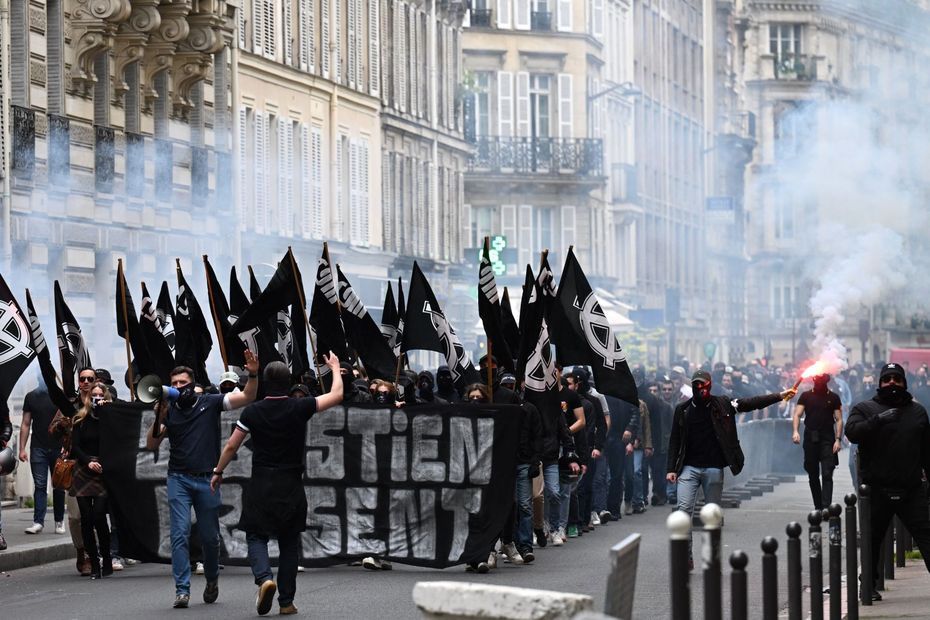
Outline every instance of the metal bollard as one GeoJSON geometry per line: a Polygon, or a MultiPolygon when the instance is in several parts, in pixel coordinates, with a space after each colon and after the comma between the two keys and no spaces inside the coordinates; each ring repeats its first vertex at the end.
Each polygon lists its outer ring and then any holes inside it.
{"type": "Polygon", "coordinates": [[[711,503],[703,506],[700,512],[700,518],[704,526],[702,558],[702,563],[704,587],[704,620],[723,620],[722,603],[721,537],[722,511],[717,504],[711,503]]]}
{"type": "Polygon", "coordinates": [[[895,551],[896,568],[904,568],[906,565],[906,529],[898,516],[894,516],[894,523],[895,551]]]}
{"type": "Polygon", "coordinates": [[[846,526],[846,565],[847,587],[847,620],[858,620],[859,615],[858,604],[857,577],[858,569],[856,541],[857,527],[856,508],[857,498],[856,494],[847,494],[844,499],[846,506],[845,512],[846,526]]]}
{"type": "Polygon", "coordinates": [[[670,533],[670,563],[672,620],[690,620],[690,589],[689,546],[691,519],[685,512],[676,510],[669,515],[666,522],[666,526],[670,533]]]}
{"type": "Polygon", "coordinates": [[[802,620],[802,569],[800,536],[803,530],[801,524],[792,521],[785,529],[788,536],[787,549],[788,593],[788,610],[789,620],[802,620]]]}
{"type": "Polygon", "coordinates": [[[863,606],[871,606],[874,583],[871,542],[871,508],[870,487],[864,484],[859,486],[860,558],[861,571],[860,592],[860,600],[863,606]]]}
{"type": "Polygon", "coordinates": [[[731,555],[729,561],[732,569],[731,574],[731,620],[748,620],[748,613],[747,574],[745,570],[748,563],[748,556],[740,550],[736,550],[731,555]]]}
{"type": "Polygon", "coordinates": [[[761,542],[761,547],[764,554],[762,560],[763,598],[763,620],[777,620],[778,614],[777,585],[777,557],[775,554],[778,547],[778,543],[776,539],[772,537],[767,537],[761,542]]]}
{"type": "Polygon", "coordinates": [[[842,507],[834,502],[829,508],[830,517],[828,523],[829,557],[830,620],[842,620],[842,544],[841,521],[842,507]]]}
{"type": "Polygon", "coordinates": [[[810,597],[810,620],[823,620],[823,578],[822,555],[822,534],[821,525],[822,511],[815,510],[808,514],[809,528],[809,549],[810,583],[811,592],[810,597]]]}
{"type": "Polygon", "coordinates": [[[895,572],[894,553],[894,525],[892,521],[886,530],[882,549],[883,555],[884,577],[887,580],[895,580],[894,570],[895,572]]]}

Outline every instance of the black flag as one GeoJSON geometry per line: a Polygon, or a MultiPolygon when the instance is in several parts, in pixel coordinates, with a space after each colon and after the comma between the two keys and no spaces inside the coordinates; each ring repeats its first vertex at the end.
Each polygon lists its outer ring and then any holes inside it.
{"type": "MultiPolygon", "coordinates": [[[[400,355],[402,354],[400,350],[403,339],[404,327],[404,323],[406,315],[405,298],[402,283],[402,279],[398,276],[397,310],[398,315],[397,332],[397,337],[395,344],[394,351],[395,355],[400,355]]],[[[406,357],[404,361],[406,364],[406,357]]]]}
{"type": "Polygon", "coordinates": [[[444,354],[457,388],[461,393],[468,384],[481,382],[478,371],[474,367],[451,325],[444,315],[424,275],[415,261],[414,263],[404,324],[402,351],[419,350],[431,350],[444,354]]]}
{"type": "Polygon", "coordinates": [[[3,278],[0,275],[0,403],[5,404],[16,383],[37,354],[32,345],[32,333],[27,316],[22,310],[3,278]]]}
{"type": "Polygon", "coordinates": [[[524,379],[527,398],[538,401],[540,394],[557,391],[557,379],[544,307],[545,303],[538,281],[534,280],[531,268],[527,264],[525,280],[520,312],[520,332],[521,338],[518,357],[518,382],[524,379]],[[531,399],[531,392],[535,394],[531,399]]]}
{"type": "Polygon", "coordinates": [[[179,265],[177,269],[178,289],[175,320],[176,342],[176,351],[175,356],[178,364],[185,365],[194,370],[196,382],[206,386],[210,383],[206,368],[206,361],[212,348],[213,343],[208,326],[200,305],[186,281],[179,265]]]}
{"type": "Polygon", "coordinates": [[[124,339],[128,339],[133,358],[140,374],[134,377],[137,381],[143,376],[154,374],[160,375],[162,371],[153,362],[137,315],[134,306],[125,278],[122,260],[119,259],[116,281],[116,297],[115,302],[117,335],[124,339]]]}
{"type": "Polygon", "coordinates": [[[297,303],[291,305],[290,319],[291,323],[291,339],[292,343],[291,368],[292,377],[296,382],[300,381],[300,377],[311,368],[308,352],[307,339],[307,327],[305,309],[297,303]]]}
{"type": "MultiPolygon", "coordinates": [[[[249,327],[244,331],[236,333],[235,328],[231,328],[231,333],[234,333],[241,344],[232,343],[230,348],[241,347],[247,348],[257,354],[261,365],[277,360],[277,352],[267,332],[268,327],[263,331],[261,327],[249,327]]],[[[230,310],[229,322],[234,326],[240,317],[244,315],[250,306],[250,302],[238,280],[235,267],[232,266],[230,276],[229,300],[230,310]]]]}
{"type": "Polygon", "coordinates": [[[393,380],[396,368],[396,357],[381,335],[380,329],[375,322],[345,276],[337,264],[338,297],[342,307],[341,317],[350,345],[356,352],[364,365],[370,379],[378,379],[393,380]]]}
{"type": "Polygon", "coordinates": [[[491,353],[497,361],[498,366],[509,372],[514,372],[514,358],[511,352],[504,334],[500,302],[493,270],[489,255],[489,241],[486,236],[479,268],[478,311],[486,334],[489,340],[491,353]]]}
{"type": "Polygon", "coordinates": [[[26,289],[27,310],[31,331],[31,345],[39,361],[41,374],[51,400],[62,412],[65,416],[70,417],[76,412],[73,402],[67,397],[58,382],[58,376],[51,360],[49,347],[42,331],[31,297],[30,291],[26,289]]]}
{"type": "MultiPolygon", "coordinates": [[[[316,342],[316,354],[321,362],[323,355],[331,351],[338,356],[341,361],[353,362],[350,355],[344,328],[337,305],[338,294],[331,266],[328,259],[328,252],[325,248],[318,264],[309,319],[313,332],[312,336],[316,342]]],[[[324,374],[328,373],[328,367],[322,366],[320,371],[324,374]]]]}
{"type": "MultiPolygon", "coordinates": [[[[232,329],[233,333],[241,335],[248,330],[259,328],[275,353],[272,359],[262,359],[265,347],[259,348],[259,359],[263,365],[275,360],[281,359],[276,350],[276,342],[275,325],[279,311],[286,311],[291,304],[298,303],[301,296],[297,288],[302,285],[290,247],[277,266],[271,279],[265,288],[261,290],[250,268],[250,285],[252,302],[242,314],[238,314],[232,329]]],[[[235,315],[238,309],[233,301],[231,308],[235,315]]],[[[237,293],[231,289],[231,303],[237,293]]]]}
{"type": "MultiPolygon", "coordinates": [[[[281,309],[268,316],[266,320],[260,323],[257,337],[258,343],[259,357],[262,368],[272,361],[287,361],[281,358],[278,347],[278,319],[281,309]]],[[[253,304],[261,297],[262,290],[255,275],[253,268],[249,264],[248,268],[249,278],[249,296],[253,304]]]]}
{"type": "Polygon", "coordinates": [[[78,323],[63,297],[58,280],[54,284],[54,292],[57,336],[61,362],[61,373],[63,388],[66,395],[70,397],[77,396],[76,375],[80,368],[92,368],[92,362],[78,323]]]}
{"type": "Polygon", "coordinates": [[[501,312],[504,336],[510,350],[511,354],[518,354],[520,345],[520,333],[516,318],[514,316],[510,300],[508,288],[505,286],[501,298],[501,312]]]}
{"type": "Polygon", "coordinates": [[[222,341],[225,352],[225,362],[227,366],[237,366],[243,369],[245,364],[244,353],[244,347],[239,339],[232,336],[229,304],[208,257],[203,257],[208,289],[212,321],[215,330],[219,330],[217,337],[218,341],[222,341]]]}
{"type": "Polygon", "coordinates": [[[173,358],[175,354],[176,344],[176,338],[174,326],[174,312],[168,287],[167,282],[163,281],[156,306],[156,314],[158,321],[158,326],[169,348],[173,358]]]}
{"type": "Polygon", "coordinates": [[[398,309],[395,301],[391,282],[388,282],[387,289],[385,296],[382,313],[382,320],[380,328],[382,335],[395,356],[399,353],[398,330],[399,320],[398,309]]]}
{"type": "Polygon", "coordinates": [[[609,322],[570,246],[559,284],[555,308],[561,311],[566,320],[566,330],[559,329],[552,332],[560,361],[567,363],[584,364],[592,366],[596,388],[604,394],[614,396],[638,407],[637,389],[625,356],[618,341],[616,332],[609,322]]]}
{"type": "Polygon", "coordinates": [[[159,317],[159,312],[148,291],[146,285],[142,282],[142,295],[140,324],[143,336],[154,367],[154,371],[163,381],[167,385],[170,380],[170,372],[174,365],[174,359],[169,345],[161,329],[161,321],[159,317]]]}

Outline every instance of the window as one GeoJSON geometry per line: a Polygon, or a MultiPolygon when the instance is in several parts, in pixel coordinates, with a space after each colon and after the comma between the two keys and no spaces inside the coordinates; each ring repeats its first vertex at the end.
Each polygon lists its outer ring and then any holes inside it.
{"type": "Polygon", "coordinates": [[[530,74],[530,110],[531,136],[535,138],[546,138],[550,136],[550,102],[551,76],[544,74],[530,74]]]}
{"type": "Polygon", "coordinates": [[[479,137],[482,136],[487,136],[491,134],[490,123],[491,115],[490,111],[491,99],[491,72],[486,72],[482,71],[475,74],[475,91],[473,95],[474,109],[474,135],[479,137]]]}
{"type": "Polygon", "coordinates": [[[316,57],[315,40],[315,11],[314,0],[299,0],[298,8],[299,14],[298,34],[299,40],[299,65],[302,70],[311,72],[315,72],[315,61],[316,57]]]}
{"type": "Polygon", "coordinates": [[[799,24],[770,24],[769,28],[770,32],[770,53],[780,60],[797,56],[801,54],[801,38],[802,26],[799,24]]]}
{"type": "Polygon", "coordinates": [[[783,277],[775,280],[772,286],[771,301],[772,299],[771,314],[772,318],[776,320],[802,318],[803,316],[803,309],[801,302],[800,287],[795,283],[793,278],[783,277]]]}
{"type": "Polygon", "coordinates": [[[796,157],[800,154],[809,135],[814,137],[816,120],[815,111],[812,105],[798,102],[779,102],[774,107],[774,124],[775,132],[774,153],[776,161],[782,161],[796,157]]]}

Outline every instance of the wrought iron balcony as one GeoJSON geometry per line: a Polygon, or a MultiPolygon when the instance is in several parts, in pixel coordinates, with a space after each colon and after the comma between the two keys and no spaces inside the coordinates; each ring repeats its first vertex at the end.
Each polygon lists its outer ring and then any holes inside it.
{"type": "Polygon", "coordinates": [[[552,13],[548,11],[533,11],[531,14],[531,29],[535,31],[552,31],[552,13]]]}
{"type": "Polygon", "coordinates": [[[477,173],[551,175],[574,175],[594,177],[603,175],[603,144],[601,139],[581,138],[540,138],[481,136],[475,140],[475,151],[468,163],[468,172],[477,173]]]}
{"type": "Polygon", "coordinates": [[[35,168],[35,138],[36,134],[35,119],[35,111],[29,108],[12,105],[12,148],[11,167],[15,176],[22,179],[31,179],[35,168]]]}
{"type": "Polygon", "coordinates": [[[50,189],[67,192],[70,175],[70,120],[66,117],[53,114],[47,114],[48,124],[48,177],[50,189]]]}
{"type": "Polygon", "coordinates": [[[145,171],[144,167],[145,159],[145,148],[144,139],[142,135],[134,133],[126,132],[125,136],[126,140],[126,160],[125,181],[126,193],[131,196],[139,197],[143,196],[145,183],[145,171]]]}
{"type": "Polygon", "coordinates": [[[781,80],[813,81],[817,79],[816,64],[816,60],[813,56],[809,55],[789,53],[784,53],[773,58],[775,78],[781,80]]]}
{"type": "Polygon", "coordinates": [[[492,9],[471,9],[470,27],[475,28],[492,28],[492,9]]]}
{"type": "Polygon", "coordinates": [[[108,194],[113,192],[113,186],[115,167],[115,133],[113,128],[99,125],[95,125],[95,147],[94,151],[95,169],[95,183],[97,192],[108,194]]]}

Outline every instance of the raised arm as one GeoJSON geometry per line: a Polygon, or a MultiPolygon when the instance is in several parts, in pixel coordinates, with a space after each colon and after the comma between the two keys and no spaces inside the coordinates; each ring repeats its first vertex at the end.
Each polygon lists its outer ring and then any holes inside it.
{"type": "Polygon", "coordinates": [[[316,398],[316,411],[322,411],[336,405],[342,403],[344,393],[342,377],[340,371],[340,361],[338,357],[330,351],[329,355],[325,356],[325,363],[330,370],[333,376],[330,391],[316,398]]]}
{"type": "Polygon", "coordinates": [[[248,380],[242,392],[230,392],[226,396],[227,409],[237,409],[245,406],[255,400],[257,393],[257,386],[258,384],[257,375],[259,368],[259,361],[256,355],[251,351],[246,349],[244,353],[245,359],[245,367],[248,372],[248,380]]]}

